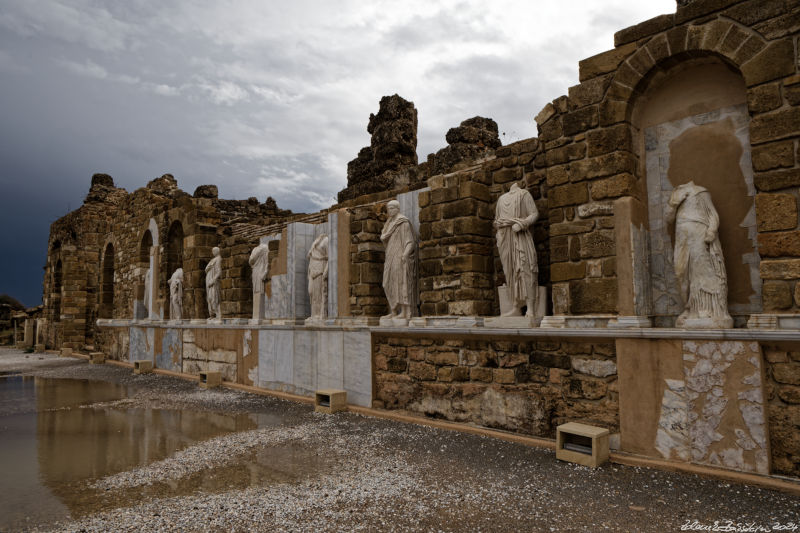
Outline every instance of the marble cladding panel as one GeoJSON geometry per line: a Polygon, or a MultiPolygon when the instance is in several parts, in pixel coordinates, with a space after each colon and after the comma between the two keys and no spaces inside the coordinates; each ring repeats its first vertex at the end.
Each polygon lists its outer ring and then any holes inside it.
{"type": "Polygon", "coordinates": [[[130,327],[130,361],[143,360],[154,361],[154,328],[130,327]]]}
{"type": "Polygon", "coordinates": [[[257,386],[268,389],[277,390],[308,396],[316,390],[323,388],[335,388],[347,390],[349,403],[367,407],[371,406],[372,394],[371,340],[369,331],[349,331],[321,329],[272,330],[264,329],[258,331],[258,345],[257,386]]]}
{"type": "Polygon", "coordinates": [[[287,275],[289,279],[289,286],[291,297],[290,318],[305,318],[310,316],[310,302],[307,285],[307,255],[315,238],[316,225],[297,222],[287,225],[288,252],[287,261],[287,275]]]}
{"type": "Polygon", "coordinates": [[[329,240],[328,253],[328,290],[327,317],[332,318],[338,317],[338,229],[339,217],[337,212],[332,212],[328,214],[327,231],[329,240]]]}
{"type": "Polygon", "coordinates": [[[421,192],[430,190],[430,188],[424,188],[400,194],[396,198],[400,206],[400,212],[409,219],[417,235],[419,234],[419,215],[420,211],[418,198],[421,192]]]}
{"type": "Polygon", "coordinates": [[[176,329],[166,329],[163,334],[160,346],[156,346],[155,363],[156,368],[164,369],[176,372],[180,372],[182,368],[182,334],[180,330],[176,329]]]}
{"type": "Polygon", "coordinates": [[[738,341],[683,341],[684,380],[666,380],[655,446],[664,457],[721,467],[764,474],[769,473],[769,452],[762,372],[762,355],[758,343],[738,341]]]}
{"type": "MultiPolygon", "coordinates": [[[[746,105],[741,104],[650,127],[645,130],[645,164],[647,173],[648,207],[650,234],[650,268],[652,295],[652,311],[656,316],[677,315],[682,312],[683,306],[674,273],[673,258],[674,244],[670,236],[664,213],[673,188],[668,176],[670,165],[670,143],[690,128],[723,120],[732,120],[735,130],[735,135],[744,148],[739,162],[749,195],[755,195],[749,137],[749,117],[746,105]]],[[[755,291],[750,297],[750,304],[730,304],[730,311],[735,314],[748,314],[760,312],[761,290],[759,267],[760,259],[757,252],[742,255],[742,263],[749,265],[750,282],[755,291]]],[[[749,239],[755,246],[757,233],[754,206],[740,223],[740,226],[747,229],[749,239]]]]}
{"type": "Polygon", "coordinates": [[[367,331],[345,331],[343,337],[343,366],[344,388],[348,394],[348,402],[356,405],[371,406],[372,396],[372,372],[371,349],[371,334],[367,331]]]}

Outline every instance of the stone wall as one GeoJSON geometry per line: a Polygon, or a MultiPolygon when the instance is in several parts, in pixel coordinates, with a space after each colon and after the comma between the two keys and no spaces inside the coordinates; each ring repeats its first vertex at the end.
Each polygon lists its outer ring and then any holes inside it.
{"type": "Polygon", "coordinates": [[[770,431],[770,442],[773,472],[793,476],[800,476],[800,345],[776,346],[764,346],[767,405],[770,431]]]}
{"type": "Polygon", "coordinates": [[[407,410],[428,416],[553,438],[557,425],[570,421],[580,421],[609,428],[613,434],[619,428],[617,377],[614,343],[586,343],[552,340],[526,341],[493,338],[469,339],[438,335],[392,336],[373,333],[373,344],[375,384],[373,405],[379,408],[407,410]]]}

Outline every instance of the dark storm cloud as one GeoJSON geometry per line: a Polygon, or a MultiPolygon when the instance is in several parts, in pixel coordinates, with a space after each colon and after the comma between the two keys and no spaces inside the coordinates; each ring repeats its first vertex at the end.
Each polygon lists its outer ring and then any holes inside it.
{"type": "Polygon", "coordinates": [[[4,229],[0,242],[4,252],[0,270],[0,293],[8,292],[30,305],[39,303],[49,224],[82,203],[93,172],[111,173],[117,185],[132,191],[165,172],[173,174],[182,188],[191,193],[198,184],[215,183],[225,198],[274,197],[282,207],[309,212],[328,206],[346,181],[346,162],[370,141],[365,127],[381,96],[396,93],[414,101],[419,111],[419,160],[444,146],[447,129],[476,114],[493,117],[506,134],[503,143],[535,135],[533,117],[543,105],[577,82],[577,61],[611,47],[614,30],[675,8],[671,0],[646,11],[636,0],[544,3],[427,2],[412,0],[403,3],[299,0],[291,3],[241,0],[232,5],[210,0],[195,1],[98,3],[90,0],[0,0],[0,223],[4,229]]]}

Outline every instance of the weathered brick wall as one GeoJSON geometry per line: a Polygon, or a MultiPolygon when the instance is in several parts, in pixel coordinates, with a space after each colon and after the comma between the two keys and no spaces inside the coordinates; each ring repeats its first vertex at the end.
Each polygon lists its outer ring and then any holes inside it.
{"type": "Polygon", "coordinates": [[[555,340],[535,341],[500,340],[496,339],[464,340],[452,337],[432,336],[403,337],[373,335],[374,371],[374,406],[379,408],[402,409],[434,417],[498,428],[539,436],[554,437],[556,425],[570,421],[579,421],[600,425],[616,432],[619,426],[617,380],[614,344],[588,344],[555,340]]]}
{"type": "Polygon", "coordinates": [[[492,232],[493,213],[489,188],[490,178],[480,167],[456,173],[436,176],[429,179],[430,191],[420,192],[420,292],[421,314],[425,316],[446,315],[487,315],[491,313],[494,299],[491,258],[493,245],[492,232]]]}
{"type": "Polygon", "coordinates": [[[223,318],[250,318],[252,314],[252,272],[248,262],[250,253],[254,247],[258,245],[258,239],[247,239],[240,237],[229,237],[223,241],[221,248],[222,264],[221,287],[221,310],[223,318]]]}
{"type": "Polygon", "coordinates": [[[350,311],[353,316],[378,317],[388,313],[388,306],[382,286],[384,255],[384,247],[379,238],[386,219],[386,206],[388,200],[350,208],[350,311]]]}
{"type": "Polygon", "coordinates": [[[645,86],[662,70],[699,57],[717,57],[740,72],[747,88],[747,105],[751,116],[750,135],[756,190],[756,212],[765,310],[794,311],[798,309],[800,269],[800,256],[797,203],[800,176],[798,144],[800,117],[800,83],[796,47],[798,29],[795,10],[790,3],[778,2],[698,0],[687,5],[679,5],[675,14],[663,15],[616,33],[615,48],[580,62],[580,84],[569,89],[569,96],[563,96],[546,105],[536,118],[545,152],[536,159],[536,170],[546,172],[551,220],[551,247],[556,313],[579,314],[616,311],[617,281],[613,261],[616,246],[607,207],[594,208],[597,203],[629,195],[644,201],[643,164],[636,152],[636,132],[632,123],[632,110],[645,86]]]}
{"type": "Polygon", "coordinates": [[[765,390],[767,397],[768,421],[773,473],[800,477],[800,346],[763,346],[765,361],[765,390]]]}

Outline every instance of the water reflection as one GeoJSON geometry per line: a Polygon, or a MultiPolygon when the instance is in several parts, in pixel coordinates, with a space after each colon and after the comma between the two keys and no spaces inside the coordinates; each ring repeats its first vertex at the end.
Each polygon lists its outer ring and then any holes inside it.
{"type": "Polygon", "coordinates": [[[126,387],[102,382],[13,376],[0,379],[0,514],[0,531],[30,526],[41,521],[80,515],[91,507],[88,503],[95,499],[86,488],[85,481],[130,469],[162,459],[193,443],[227,433],[280,424],[280,418],[244,414],[232,415],[182,410],[122,408],[99,404],[125,398],[129,394],[126,387]]]}

